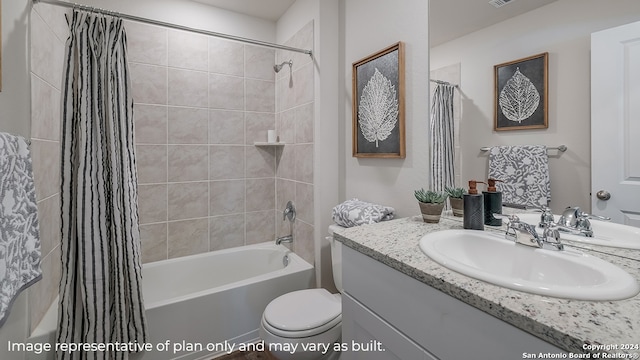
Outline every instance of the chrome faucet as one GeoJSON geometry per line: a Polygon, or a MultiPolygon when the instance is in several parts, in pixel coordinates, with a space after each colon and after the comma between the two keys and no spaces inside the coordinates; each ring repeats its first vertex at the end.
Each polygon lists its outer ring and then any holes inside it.
{"type": "Polygon", "coordinates": [[[285,243],[292,243],[293,241],[293,234],[277,238],[276,241],[276,245],[279,245],[284,242],[285,243]]]}
{"type": "Polygon", "coordinates": [[[557,223],[561,231],[569,232],[573,234],[580,235],[587,237],[593,237],[593,231],[589,219],[594,218],[607,221],[611,218],[594,215],[591,215],[584,212],[578,207],[567,207],[560,217],[557,223]]]}
{"type": "Polygon", "coordinates": [[[515,215],[506,216],[499,214],[493,214],[499,217],[505,217],[509,220],[507,226],[505,237],[506,239],[511,240],[518,244],[544,249],[562,250],[565,248],[561,242],[557,226],[547,226],[543,228],[542,234],[539,234],[536,230],[536,226],[523,222],[515,215]]]}
{"type": "Polygon", "coordinates": [[[544,228],[546,228],[555,224],[555,222],[554,215],[550,208],[546,207],[543,208],[539,210],[541,211],[539,227],[544,228]]]}
{"type": "Polygon", "coordinates": [[[285,208],[283,212],[283,221],[288,219],[290,223],[290,235],[283,236],[276,239],[276,245],[280,245],[282,243],[293,243],[293,224],[295,220],[296,216],[296,210],[294,205],[292,201],[288,201],[285,208]]]}

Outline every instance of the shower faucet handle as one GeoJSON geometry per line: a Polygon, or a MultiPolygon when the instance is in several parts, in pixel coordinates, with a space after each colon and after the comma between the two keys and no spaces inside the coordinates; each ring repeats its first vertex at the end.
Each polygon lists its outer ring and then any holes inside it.
{"type": "Polygon", "coordinates": [[[294,222],[294,221],[296,217],[296,210],[294,205],[292,201],[288,201],[286,207],[283,212],[283,221],[287,219],[288,218],[290,222],[294,222]]]}

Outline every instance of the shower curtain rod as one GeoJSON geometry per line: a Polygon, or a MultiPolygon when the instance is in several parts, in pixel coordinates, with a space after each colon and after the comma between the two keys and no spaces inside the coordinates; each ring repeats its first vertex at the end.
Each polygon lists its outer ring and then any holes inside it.
{"type": "Polygon", "coordinates": [[[33,4],[42,3],[78,9],[91,12],[119,17],[123,19],[149,24],[162,26],[174,29],[187,31],[209,36],[212,36],[245,43],[266,47],[302,53],[312,56],[312,50],[303,49],[257,40],[236,36],[215,32],[192,28],[180,25],[173,24],[141,17],[116,12],[79,4],[58,0],[32,0],[33,4]]]}
{"type": "Polygon", "coordinates": [[[447,85],[453,86],[457,88],[458,86],[457,84],[453,84],[449,82],[440,80],[432,79],[430,79],[430,81],[438,84],[447,85]]]}

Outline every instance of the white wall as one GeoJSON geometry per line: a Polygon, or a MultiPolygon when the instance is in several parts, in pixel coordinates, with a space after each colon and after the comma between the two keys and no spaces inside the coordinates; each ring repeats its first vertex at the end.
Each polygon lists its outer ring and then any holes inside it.
{"type": "Polygon", "coordinates": [[[193,28],[269,42],[275,42],[275,22],[264,20],[217,8],[192,1],[176,0],[77,0],[72,2],[119,12],[126,14],[156,20],[193,28]]]}
{"type": "Polygon", "coordinates": [[[550,146],[567,145],[569,151],[559,156],[550,156],[550,167],[552,186],[552,209],[557,212],[572,204],[590,210],[590,33],[640,19],[640,2],[633,0],[600,1],[596,0],[560,0],[551,4],[431,49],[431,68],[436,69],[456,63],[461,63],[461,76],[460,91],[462,99],[462,117],[460,127],[461,151],[461,176],[463,181],[485,177],[487,170],[487,155],[478,149],[483,146],[527,144],[544,144],[550,146]],[[549,128],[544,130],[530,130],[493,132],[494,100],[494,65],[544,52],[549,52],[549,128]]]}
{"type": "MultiPolygon", "coordinates": [[[[30,101],[29,60],[28,53],[29,43],[28,39],[30,0],[13,0],[11,1],[2,1],[2,60],[2,92],[0,92],[0,131],[19,135],[29,138],[30,130],[30,101]]],[[[19,352],[8,352],[8,341],[19,343],[26,341],[28,317],[27,308],[27,291],[19,295],[13,304],[9,317],[0,330],[0,359],[13,360],[24,359],[24,354],[19,352]]]]}
{"type": "Polygon", "coordinates": [[[20,135],[28,138],[30,131],[30,90],[29,83],[28,30],[30,4],[29,0],[2,1],[2,90],[0,94],[0,131],[20,135]]]}
{"type": "Polygon", "coordinates": [[[342,37],[344,42],[341,46],[341,58],[344,74],[340,90],[344,103],[341,116],[343,123],[341,128],[345,135],[342,152],[345,163],[342,175],[345,183],[342,199],[357,197],[363,200],[395,207],[399,216],[419,215],[419,209],[413,194],[414,189],[428,186],[428,149],[427,136],[428,132],[429,84],[428,13],[428,0],[406,0],[399,2],[383,0],[340,0],[342,37]],[[357,61],[399,41],[405,42],[405,57],[406,101],[405,105],[406,159],[370,159],[354,158],[351,153],[352,101],[351,96],[352,64],[357,61]]]}

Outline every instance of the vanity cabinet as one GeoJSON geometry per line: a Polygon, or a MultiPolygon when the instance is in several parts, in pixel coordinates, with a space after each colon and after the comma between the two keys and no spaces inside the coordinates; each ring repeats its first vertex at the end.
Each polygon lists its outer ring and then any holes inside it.
{"type": "Polygon", "coordinates": [[[427,360],[437,360],[419,345],[404,335],[397,329],[347,294],[343,294],[342,301],[343,318],[342,323],[342,340],[352,351],[342,353],[341,360],[394,360],[398,359],[427,360]]]}
{"type": "Polygon", "coordinates": [[[341,244],[343,248],[343,344],[364,344],[375,345],[378,341],[386,351],[347,351],[342,353],[341,360],[365,359],[403,359],[407,360],[426,359],[456,360],[463,359],[524,359],[526,354],[569,354],[563,350],[421,282],[359,252],[341,244]]]}

